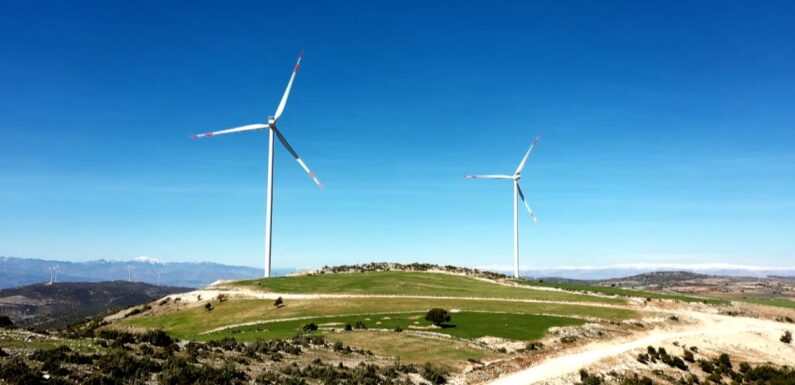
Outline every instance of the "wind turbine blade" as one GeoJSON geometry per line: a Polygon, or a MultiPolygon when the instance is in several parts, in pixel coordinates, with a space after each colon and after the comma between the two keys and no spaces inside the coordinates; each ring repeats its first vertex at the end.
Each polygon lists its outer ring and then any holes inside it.
{"type": "Polygon", "coordinates": [[[530,215],[535,224],[538,225],[538,221],[534,212],[526,200],[522,191],[518,184],[517,183],[517,187],[519,195],[530,215]]]}
{"type": "Polygon", "coordinates": [[[516,175],[521,174],[522,171],[525,166],[527,160],[529,156],[532,152],[538,143],[541,137],[542,133],[540,132],[536,137],[532,143],[518,167],[515,173],[516,175]]]}
{"type": "Polygon", "coordinates": [[[299,164],[307,173],[312,180],[317,184],[319,188],[323,189],[324,185],[320,182],[313,172],[309,169],[297,153],[278,129],[276,127],[272,128],[279,140],[296,160],[299,164]]]}
{"type": "Polygon", "coordinates": [[[291,76],[282,98],[278,106],[274,116],[274,120],[278,121],[282,114],[286,104],[292,86],[296,75],[299,69],[301,60],[303,56],[303,49],[298,58],[296,65],[295,65],[291,76]]]}
{"type": "Polygon", "coordinates": [[[504,175],[468,175],[464,177],[470,179],[513,179],[513,177],[512,176],[504,175]]]}
{"type": "Polygon", "coordinates": [[[196,139],[200,138],[233,133],[247,131],[258,130],[268,128],[268,125],[264,124],[253,124],[229,129],[218,131],[194,135],[190,138],[196,139]]]}

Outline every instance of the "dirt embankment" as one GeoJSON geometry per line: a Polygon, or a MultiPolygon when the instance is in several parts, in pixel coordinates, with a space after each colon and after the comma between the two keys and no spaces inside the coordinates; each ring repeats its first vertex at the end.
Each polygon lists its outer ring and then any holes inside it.
{"type": "Polygon", "coordinates": [[[691,311],[672,311],[671,314],[688,321],[680,326],[671,326],[605,342],[596,342],[561,352],[555,355],[541,360],[530,367],[484,383],[492,385],[561,384],[569,384],[579,381],[578,371],[583,367],[594,373],[613,371],[618,372],[640,370],[648,368],[636,360],[637,354],[646,350],[647,346],[663,346],[672,352],[682,350],[681,346],[697,346],[700,352],[716,354],[726,352],[745,361],[758,362],[769,362],[780,365],[795,363],[795,346],[778,341],[785,330],[795,329],[792,324],[747,317],[739,317],[691,311]]]}

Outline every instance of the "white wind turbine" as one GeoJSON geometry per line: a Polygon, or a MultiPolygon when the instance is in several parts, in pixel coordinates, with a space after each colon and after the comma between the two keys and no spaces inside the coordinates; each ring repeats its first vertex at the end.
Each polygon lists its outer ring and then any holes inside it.
{"type": "Polygon", "coordinates": [[[191,138],[199,138],[248,131],[268,129],[269,133],[268,160],[266,207],[265,259],[264,273],[264,277],[270,277],[271,272],[272,217],[273,193],[274,151],[274,135],[278,139],[318,186],[323,190],[323,185],[314,174],[307,166],[283,135],[277,128],[276,124],[282,115],[292,86],[296,75],[299,69],[301,60],[303,56],[302,50],[294,67],[292,74],[279,104],[273,116],[269,116],[266,124],[259,123],[213,132],[195,135],[191,138]]]}
{"type": "Polygon", "coordinates": [[[514,227],[514,277],[519,279],[519,244],[518,221],[518,199],[521,199],[535,224],[539,224],[535,214],[525,198],[519,185],[519,181],[521,178],[521,173],[529,156],[536,146],[541,136],[540,132],[532,143],[513,175],[470,175],[465,177],[472,179],[507,179],[513,181],[514,201],[513,209],[514,227]]]}

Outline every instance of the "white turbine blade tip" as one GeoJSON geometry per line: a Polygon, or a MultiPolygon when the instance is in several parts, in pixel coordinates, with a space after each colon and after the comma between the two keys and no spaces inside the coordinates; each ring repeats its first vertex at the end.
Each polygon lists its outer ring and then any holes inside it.
{"type": "Polygon", "coordinates": [[[286,105],[295,77],[297,73],[300,68],[300,64],[304,54],[303,49],[300,53],[294,68],[287,86],[285,90],[281,100],[274,115],[274,120],[278,121],[282,114],[286,105]]]}

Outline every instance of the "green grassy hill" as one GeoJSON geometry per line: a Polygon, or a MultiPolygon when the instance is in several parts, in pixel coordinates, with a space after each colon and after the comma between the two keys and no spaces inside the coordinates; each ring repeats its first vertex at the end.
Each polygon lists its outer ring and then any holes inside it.
{"type": "Polygon", "coordinates": [[[313,275],[290,277],[280,277],[265,279],[238,281],[234,285],[278,293],[309,294],[351,294],[457,297],[492,298],[579,302],[594,302],[618,304],[625,303],[625,299],[594,296],[581,293],[576,293],[553,290],[534,290],[528,288],[505,285],[465,276],[438,273],[391,271],[377,272],[313,275]]]}
{"type": "Polygon", "coordinates": [[[550,327],[580,325],[586,322],[609,322],[635,318],[638,314],[627,307],[624,298],[506,284],[457,275],[423,272],[386,271],[378,272],[315,275],[240,281],[229,284],[232,289],[246,289],[283,294],[325,294],[342,296],[331,298],[317,298],[285,299],[283,306],[276,307],[273,300],[230,297],[222,301],[215,298],[206,298],[199,303],[185,304],[173,301],[163,305],[154,305],[151,310],[119,321],[112,327],[129,327],[135,329],[162,329],[174,337],[191,340],[214,340],[231,337],[243,341],[290,337],[302,331],[305,324],[313,323],[319,327],[314,333],[323,335],[332,340],[417,362],[436,352],[446,360],[468,357],[483,357],[490,353],[467,343],[471,339],[490,336],[519,341],[530,341],[542,338],[550,327]],[[452,320],[443,327],[436,327],[423,319],[429,309],[438,307],[452,311],[452,320]],[[364,323],[366,328],[344,331],[345,324],[354,325],[358,322],[364,323]],[[432,338],[436,335],[455,338],[432,338]],[[403,329],[402,333],[393,332],[396,328],[403,329]],[[418,342],[424,349],[417,349],[418,342]],[[450,350],[460,352],[451,355],[450,350]]]}

